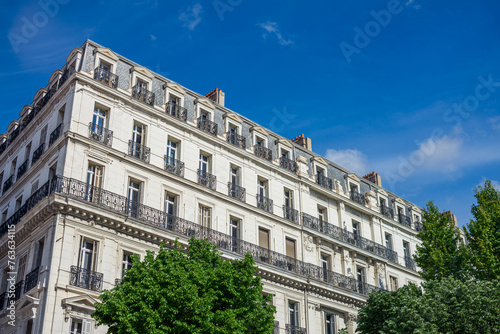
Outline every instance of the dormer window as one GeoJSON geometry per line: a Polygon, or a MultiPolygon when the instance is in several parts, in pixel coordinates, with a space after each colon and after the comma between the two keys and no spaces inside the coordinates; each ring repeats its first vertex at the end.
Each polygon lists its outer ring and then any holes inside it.
{"type": "Polygon", "coordinates": [[[165,86],[166,113],[184,122],[188,121],[187,120],[187,109],[183,107],[184,103],[184,98],[185,92],[183,88],[178,85],[174,83],[167,83],[165,86]]]}

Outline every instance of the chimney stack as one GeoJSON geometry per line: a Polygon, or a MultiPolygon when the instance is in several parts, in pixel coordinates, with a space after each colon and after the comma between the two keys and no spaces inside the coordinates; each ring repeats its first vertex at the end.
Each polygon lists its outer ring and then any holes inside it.
{"type": "Polygon", "coordinates": [[[301,134],[301,135],[292,139],[292,141],[301,146],[307,149],[312,151],[312,146],[311,139],[304,136],[304,134],[301,134]]]}
{"type": "Polygon", "coordinates": [[[381,187],[382,185],[381,178],[379,174],[374,172],[372,172],[362,177],[381,187]]]}
{"type": "Polygon", "coordinates": [[[223,91],[216,87],[216,88],[204,96],[224,107],[225,103],[225,94],[223,91]]]}

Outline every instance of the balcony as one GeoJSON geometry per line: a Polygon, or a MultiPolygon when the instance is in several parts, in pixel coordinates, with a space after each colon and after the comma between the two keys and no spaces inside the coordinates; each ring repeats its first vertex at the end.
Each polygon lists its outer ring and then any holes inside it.
{"type": "Polygon", "coordinates": [[[188,121],[187,120],[187,109],[177,104],[170,101],[166,105],[166,113],[184,122],[188,121]]]}
{"type": "Polygon", "coordinates": [[[137,100],[152,106],[154,105],[155,98],[155,94],[150,91],[140,84],[136,84],[132,89],[132,97],[137,100]]]}
{"type": "Polygon", "coordinates": [[[292,208],[285,205],[283,205],[283,208],[284,218],[297,224],[299,223],[299,215],[298,210],[292,208]]]}
{"type": "Polygon", "coordinates": [[[181,177],[184,177],[184,172],[185,166],[184,168],[184,163],[180,161],[166,155],[164,157],[165,160],[165,164],[164,169],[168,172],[177,175],[181,177]]]}
{"type": "Polygon", "coordinates": [[[22,290],[24,282],[23,280],[22,280],[15,284],[14,298],[12,299],[15,301],[19,300],[23,293],[23,290],[22,290]]]}
{"type": "Polygon", "coordinates": [[[204,186],[213,190],[216,190],[217,183],[216,180],[216,176],[204,171],[199,170],[197,171],[198,177],[198,183],[204,186]]]}
{"type": "Polygon", "coordinates": [[[423,230],[423,224],[422,222],[417,220],[417,221],[414,222],[414,226],[415,230],[419,232],[423,230]]]}
{"type": "Polygon", "coordinates": [[[216,123],[209,120],[205,118],[199,117],[197,120],[197,125],[199,129],[214,136],[217,136],[218,132],[218,126],[216,123]]]}
{"type": "Polygon", "coordinates": [[[9,142],[12,143],[17,137],[20,133],[21,131],[21,127],[19,126],[17,126],[11,133],[9,137],[9,142]]]}
{"type": "Polygon", "coordinates": [[[414,271],[416,271],[416,265],[414,259],[410,256],[406,256],[404,257],[405,267],[406,267],[414,271]]]}
{"type": "Polygon", "coordinates": [[[122,280],[123,279],[117,279],[119,278],[115,279],[115,286],[117,286],[121,284],[122,280]]]}
{"type": "Polygon", "coordinates": [[[41,108],[43,108],[43,105],[44,107],[56,92],[56,89],[52,88],[48,90],[48,91],[41,100],[40,105],[41,108]]]}
{"type": "Polygon", "coordinates": [[[269,161],[272,161],[272,150],[265,147],[261,145],[257,144],[255,144],[254,147],[254,153],[256,156],[269,161]]]}
{"type": "Polygon", "coordinates": [[[131,140],[129,140],[128,151],[128,155],[147,163],[151,162],[150,161],[150,148],[135,142],[131,140]]]}
{"type": "Polygon", "coordinates": [[[394,216],[393,211],[392,209],[387,206],[386,206],[383,204],[380,205],[380,210],[382,214],[383,215],[390,219],[393,219],[394,216]]]}
{"type": "Polygon", "coordinates": [[[242,149],[246,149],[246,139],[242,136],[236,133],[229,131],[226,134],[226,138],[229,143],[242,149]]]}
{"type": "Polygon", "coordinates": [[[228,183],[228,196],[232,197],[241,201],[244,202],[246,201],[246,190],[245,188],[233,183],[229,182],[228,183]]]}
{"type": "Polygon", "coordinates": [[[398,212],[398,220],[400,224],[409,228],[411,228],[411,218],[408,216],[400,212],[399,214],[398,212]]]}
{"type": "Polygon", "coordinates": [[[0,145],[0,154],[2,154],[5,150],[7,147],[7,141],[5,141],[1,144],[0,145]]]}
{"type": "Polygon", "coordinates": [[[296,162],[287,158],[288,157],[281,157],[280,160],[280,167],[285,169],[293,173],[296,173],[298,167],[296,162]]]}
{"type": "Polygon", "coordinates": [[[24,293],[26,293],[32,289],[37,286],[38,282],[40,267],[36,267],[36,268],[26,275],[25,280],[24,293]]]}
{"type": "Polygon", "coordinates": [[[38,160],[42,155],[44,153],[45,143],[43,143],[33,152],[32,163],[31,165],[33,166],[38,160]]]}
{"type": "Polygon", "coordinates": [[[94,123],[90,122],[89,125],[89,138],[101,143],[109,147],[113,146],[112,145],[113,135],[113,131],[109,130],[106,128],[102,126],[100,126],[94,123]]]}
{"type": "Polygon", "coordinates": [[[49,148],[60,136],[62,131],[63,125],[61,122],[56,128],[50,135],[49,142],[49,148]]]}
{"type": "Polygon", "coordinates": [[[303,328],[301,327],[288,324],[286,324],[286,333],[289,334],[307,334],[307,332],[306,328],[303,328]]]}
{"type": "Polygon", "coordinates": [[[6,194],[4,193],[14,184],[15,178],[14,180],[15,175],[14,174],[5,180],[5,181],[3,185],[3,190],[2,194],[6,194]]]}
{"type": "Polygon", "coordinates": [[[65,69],[60,79],[59,80],[58,84],[58,88],[62,86],[67,80],[75,71],[72,67],[69,67],[65,69]]]}
{"type": "Polygon", "coordinates": [[[378,256],[385,258],[394,263],[398,263],[398,253],[380,244],[374,242],[369,239],[360,236],[334,225],[306,213],[302,213],[302,220],[303,226],[320,232],[336,240],[350,244],[358,248],[378,256]]]}
{"type": "Polygon", "coordinates": [[[7,293],[5,292],[0,294],[0,311],[4,309],[6,297],[7,297],[7,293]]]}
{"type": "Polygon", "coordinates": [[[98,272],[93,271],[83,268],[75,266],[71,266],[70,277],[70,285],[89,290],[97,292],[100,292],[102,288],[103,278],[103,274],[98,272]]]}
{"type": "Polygon", "coordinates": [[[355,190],[351,190],[350,195],[351,200],[352,200],[360,204],[360,205],[364,205],[365,203],[365,197],[364,195],[359,193],[355,190]]]}
{"type": "Polygon", "coordinates": [[[316,183],[325,188],[329,190],[332,190],[333,188],[333,180],[329,178],[319,174],[317,174],[316,177],[316,183]]]}
{"type": "Polygon", "coordinates": [[[256,195],[257,203],[257,207],[270,213],[273,213],[273,200],[264,196],[258,194],[256,195]]]}
{"type": "Polygon", "coordinates": [[[102,66],[100,66],[95,68],[94,73],[94,79],[112,88],[116,89],[118,84],[118,79],[120,78],[116,75],[112,73],[106,68],[102,66]]]}
{"type": "Polygon", "coordinates": [[[26,172],[29,167],[29,159],[26,159],[25,162],[20,165],[17,172],[17,180],[19,180],[26,172]]]}
{"type": "Polygon", "coordinates": [[[276,321],[275,319],[274,323],[273,334],[279,334],[279,321],[276,321]]]}

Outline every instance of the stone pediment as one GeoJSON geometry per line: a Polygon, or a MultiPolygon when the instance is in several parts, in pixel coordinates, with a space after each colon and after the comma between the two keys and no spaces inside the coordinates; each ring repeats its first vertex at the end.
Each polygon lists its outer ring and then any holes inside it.
{"type": "Polygon", "coordinates": [[[66,63],[67,61],[68,63],[73,59],[76,57],[77,57],[78,54],[82,54],[82,50],[79,48],[74,48],[70,53],[66,59],[66,63]]]}
{"type": "Polygon", "coordinates": [[[165,86],[166,87],[178,93],[178,94],[185,95],[186,93],[185,89],[178,84],[177,83],[169,82],[170,83],[166,83],[165,86]]]}
{"type": "Polygon", "coordinates": [[[253,126],[252,128],[251,126],[251,131],[254,131],[266,137],[266,139],[269,135],[269,134],[266,129],[260,126],[253,126]]]}
{"type": "Polygon", "coordinates": [[[358,176],[356,174],[352,173],[349,173],[345,175],[345,177],[357,182],[361,181],[360,180],[358,176]]]}
{"type": "Polygon", "coordinates": [[[212,110],[215,109],[215,105],[207,98],[197,98],[195,101],[195,103],[199,104],[204,107],[212,110]]]}
{"type": "Polygon", "coordinates": [[[60,69],[56,69],[52,74],[49,79],[49,83],[51,83],[59,79],[59,76],[62,75],[63,71],[60,69]]]}
{"type": "Polygon", "coordinates": [[[114,61],[118,61],[119,59],[119,57],[111,50],[108,48],[101,47],[97,48],[96,52],[101,54],[108,58],[112,59],[114,61]]]}
{"type": "Polygon", "coordinates": [[[232,112],[227,112],[224,117],[236,123],[241,124],[243,121],[236,113],[232,112]]]}
{"type": "Polygon", "coordinates": [[[147,77],[147,78],[152,79],[153,79],[154,76],[153,73],[146,68],[141,66],[134,66],[132,69],[132,71],[134,71],[137,73],[147,77]]]}
{"type": "Polygon", "coordinates": [[[95,309],[94,304],[99,301],[90,296],[86,294],[85,295],[81,295],[73,297],[66,298],[62,300],[62,303],[64,307],[68,307],[69,305],[72,309],[76,308],[88,310],[92,311],[95,309]]]}
{"type": "Polygon", "coordinates": [[[289,149],[293,149],[293,145],[291,144],[289,140],[285,139],[279,139],[275,141],[277,142],[276,143],[280,144],[289,148],[289,149]]]}
{"type": "Polygon", "coordinates": [[[382,195],[384,196],[388,196],[387,192],[383,189],[379,188],[381,189],[377,189],[377,193],[382,195]]]}
{"type": "Polygon", "coordinates": [[[325,166],[329,165],[328,164],[327,162],[323,157],[319,156],[314,156],[309,160],[316,162],[325,166]]]}

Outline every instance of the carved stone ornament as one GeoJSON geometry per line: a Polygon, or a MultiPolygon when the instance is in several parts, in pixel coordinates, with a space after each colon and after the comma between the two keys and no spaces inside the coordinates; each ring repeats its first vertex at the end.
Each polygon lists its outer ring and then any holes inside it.
{"type": "Polygon", "coordinates": [[[305,236],[304,244],[306,251],[311,252],[313,252],[315,247],[314,243],[313,238],[312,236],[305,236]]]}

